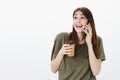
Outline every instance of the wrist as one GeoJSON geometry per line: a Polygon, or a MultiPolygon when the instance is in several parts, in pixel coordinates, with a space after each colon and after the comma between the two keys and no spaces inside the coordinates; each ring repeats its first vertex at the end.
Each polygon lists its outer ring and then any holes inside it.
{"type": "Polygon", "coordinates": [[[61,56],[64,56],[63,51],[61,49],[58,54],[61,56]]]}
{"type": "Polygon", "coordinates": [[[93,47],[92,43],[89,43],[88,46],[88,48],[92,48],[93,47]]]}

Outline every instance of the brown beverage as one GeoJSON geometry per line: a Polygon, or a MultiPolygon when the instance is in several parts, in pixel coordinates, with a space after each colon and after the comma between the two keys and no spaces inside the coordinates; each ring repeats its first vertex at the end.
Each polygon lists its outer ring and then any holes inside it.
{"type": "Polygon", "coordinates": [[[71,41],[66,42],[66,44],[70,44],[72,48],[72,53],[71,51],[68,55],[69,57],[73,57],[75,53],[75,45],[74,41],[70,40],[71,41]]]}

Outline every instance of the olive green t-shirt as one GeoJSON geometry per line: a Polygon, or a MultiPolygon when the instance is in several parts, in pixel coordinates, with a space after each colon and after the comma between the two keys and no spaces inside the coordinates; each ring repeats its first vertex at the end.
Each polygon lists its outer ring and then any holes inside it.
{"type": "MultiPolygon", "coordinates": [[[[73,57],[69,57],[66,55],[65,54],[62,60],[60,65],[59,70],[58,77],[59,75],[59,80],[96,80],[96,78],[97,77],[93,76],[90,66],[88,53],[88,49],[86,43],[82,44],[81,44],[76,47],[75,56],[73,57]]],[[[51,59],[51,60],[55,58],[56,58],[57,55],[63,44],[65,44],[65,42],[67,42],[69,38],[68,33],[64,32],[57,34],[57,36],[56,36],[52,52],[51,59]]],[[[100,51],[99,55],[100,54],[98,58],[102,60],[100,61],[104,61],[105,60],[105,56],[103,46],[102,39],[99,37],[98,36],[99,42],[100,51]]]]}

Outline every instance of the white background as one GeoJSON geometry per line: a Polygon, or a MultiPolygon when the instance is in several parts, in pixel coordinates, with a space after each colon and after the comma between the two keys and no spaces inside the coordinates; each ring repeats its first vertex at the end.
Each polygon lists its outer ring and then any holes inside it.
{"type": "Polygon", "coordinates": [[[106,61],[103,62],[100,74],[97,76],[97,80],[120,80],[120,75],[119,77],[120,70],[120,66],[119,62],[120,58],[120,35],[119,37],[120,31],[120,13],[119,6],[120,8],[119,0],[1,0],[0,3],[0,80],[57,80],[58,74],[53,74],[50,69],[50,61],[52,48],[54,40],[55,37],[57,33],[62,32],[70,32],[72,29],[72,14],[74,10],[78,7],[80,7],[84,6],[89,8],[92,12],[95,20],[96,26],[96,28],[98,35],[102,37],[103,41],[106,58],[106,61]]]}

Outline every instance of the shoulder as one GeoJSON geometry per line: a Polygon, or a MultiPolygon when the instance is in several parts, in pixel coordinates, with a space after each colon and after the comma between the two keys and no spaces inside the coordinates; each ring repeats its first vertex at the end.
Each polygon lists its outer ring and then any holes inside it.
{"type": "Polygon", "coordinates": [[[98,40],[101,41],[103,39],[99,36],[98,35],[98,40]]]}
{"type": "Polygon", "coordinates": [[[102,41],[102,37],[100,36],[98,36],[98,40],[101,41],[102,41]]]}
{"type": "Polygon", "coordinates": [[[69,33],[67,32],[61,32],[57,34],[56,37],[56,38],[60,38],[58,39],[65,37],[66,35],[67,37],[69,33]]]}
{"type": "Polygon", "coordinates": [[[99,44],[103,43],[102,39],[99,35],[98,37],[98,40],[99,44]]]}

